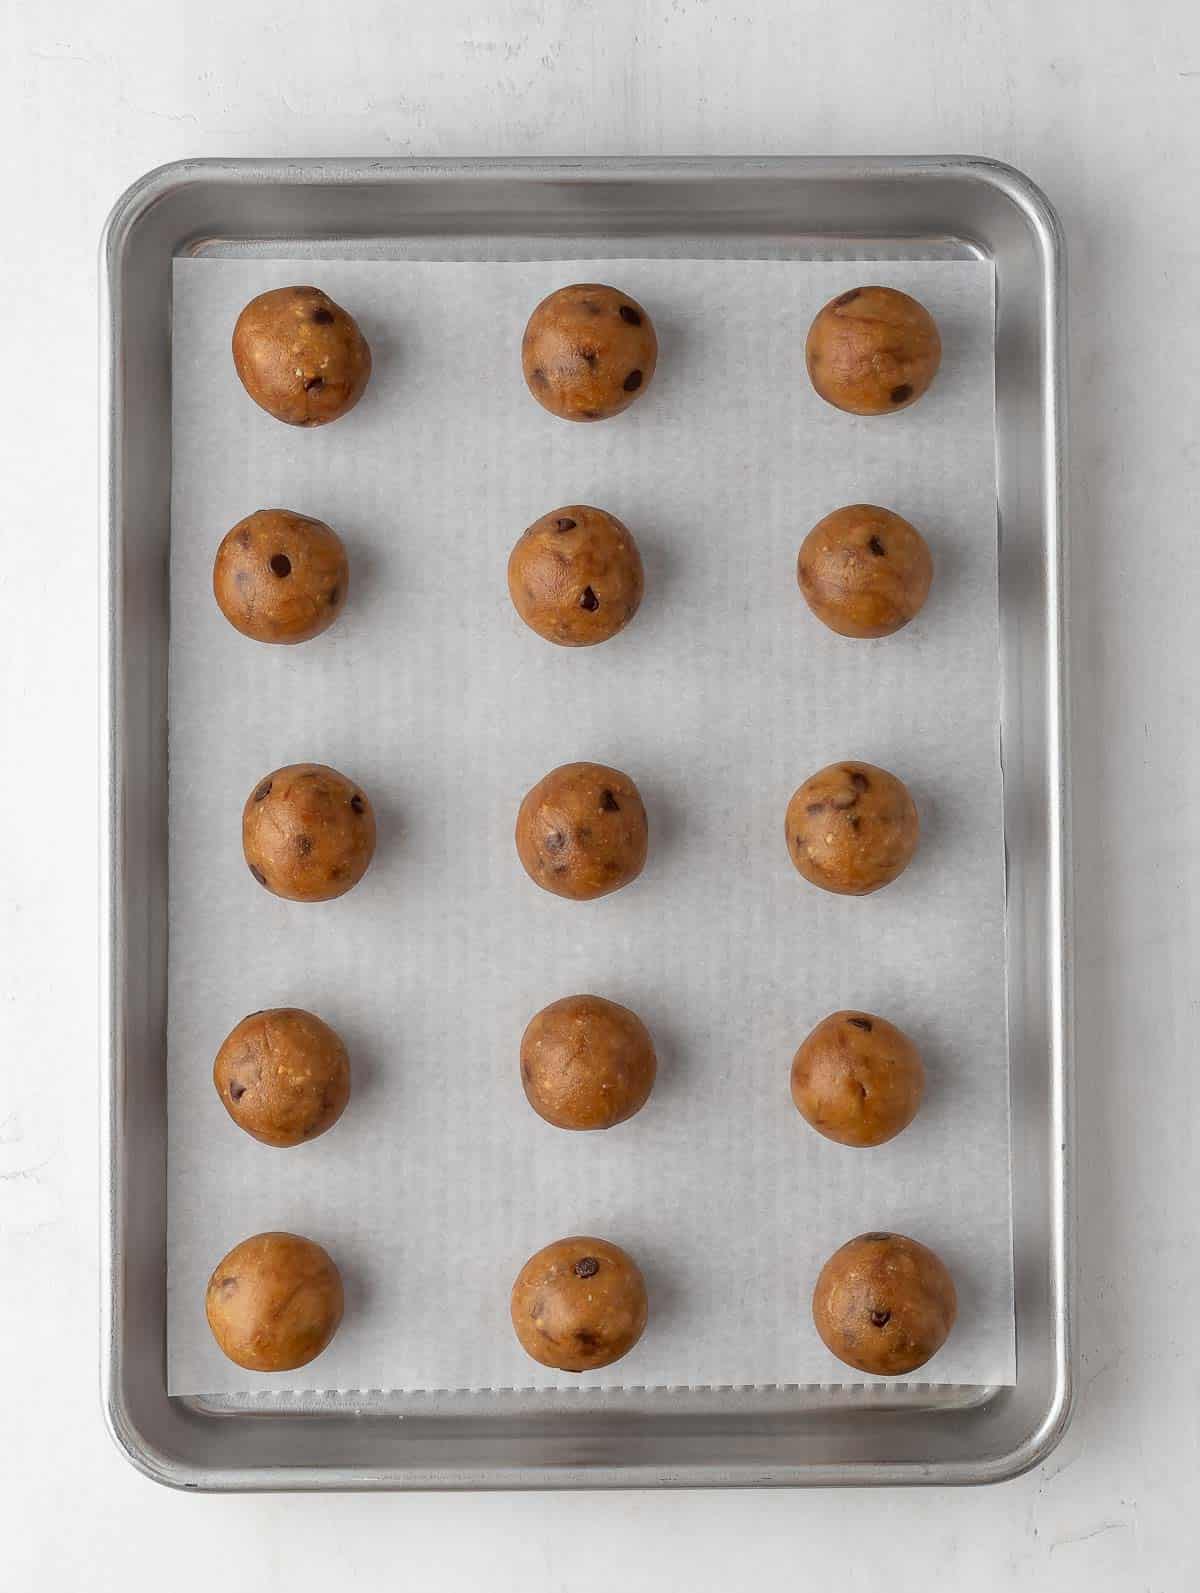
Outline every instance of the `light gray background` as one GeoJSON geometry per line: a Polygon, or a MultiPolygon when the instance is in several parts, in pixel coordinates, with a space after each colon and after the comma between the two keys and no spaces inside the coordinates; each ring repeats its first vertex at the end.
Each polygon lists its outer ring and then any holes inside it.
{"type": "Polygon", "coordinates": [[[975,1589],[1174,1593],[1195,1585],[1200,1544],[1194,1495],[1200,1429],[1192,1362],[1199,1301],[1195,1049],[1200,833],[1185,815],[1200,777],[1195,705],[1198,465],[1200,21],[1193,0],[934,0],[734,4],[729,1],[346,0],[335,11],[313,0],[8,2],[0,74],[6,217],[0,247],[6,384],[3,668],[0,673],[4,890],[0,891],[0,1338],[7,1379],[0,1467],[3,1581],[12,1590],[147,1589],[211,1590],[217,1565],[230,1583],[324,1593],[334,1579],[373,1588],[590,1590],[731,1587],[926,1590],[931,1576],[975,1589]],[[488,1497],[205,1498],[166,1494],[134,1474],[111,1446],[98,1415],[96,1338],[95,245],[115,194],[151,164],[190,154],[513,153],[982,153],[1015,161],[1045,186],[1064,217],[1071,251],[1073,574],[1080,1188],[1080,1410],[1060,1449],[1033,1475],[988,1491],[488,1497]]]}
{"type": "Polygon", "coordinates": [[[993,268],[977,261],[878,264],[586,260],[489,264],[187,260],[175,265],[170,705],[169,1386],[177,1394],[300,1389],[708,1386],[865,1382],[828,1353],[810,1324],[807,1299],[822,1261],[856,1232],[891,1227],[933,1246],[957,1279],[959,1322],[916,1381],[984,1385],[1014,1378],[996,574],[993,268]],[[316,1237],[345,1270],[349,1308],[334,1343],[296,1377],[246,1373],[220,1355],[203,1316],[204,1285],[223,1253],[252,1232],[281,1227],[316,1237]],[[316,431],[282,426],[250,403],[231,366],[229,329],[255,292],[313,277],[358,317],[377,357],[371,387],[351,417],[316,431]],[[288,1153],[273,1152],[235,1130],[210,1084],[214,1050],[243,1013],[275,1004],[311,1006],[347,1037],[357,1093],[336,1131],[288,1153]],[[240,855],[240,808],[258,780],[281,763],[328,761],[365,785],[379,813],[379,851],[361,885],[329,905],[283,903],[254,884],[240,855]],[[611,279],[655,316],[661,343],[659,373],[632,410],[603,426],[565,425],[530,399],[519,371],[525,316],[556,285],[611,279]],[[547,645],[515,615],[504,574],[512,542],[539,515],[578,502],[607,506],[630,526],[647,562],[647,596],[633,625],[600,648],[547,645]],[[590,990],[631,1005],[657,1038],[662,1073],[643,1113],[606,1134],[570,1135],[541,1122],[519,1088],[522,1027],[550,999],[590,990]],[[315,512],[350,542],[350,598],[334,630],[302,647],[261,647],[231,629],[211,599],[212,554],[227,528],[259,503],[315,512]],[[511,1334],[508,1289],[525,1258],[555,1238],[582,1231],[623,1243],[645,1269],[652,1310],[645,1338],[621,1363],[580,1378],[538,1367],[511,1334]],[[534,888],[517,861],[512,828],[522,794],[551,767],[583,757],[629,770],[649,805],[650,857],[638,882],[595,903],[566,902],[534,888]],[[821,1016],[848,1005],[887,1015],[913,1036],[929,1061],[928,1102],[907,1133],[870,1154],[823,1141],[791,1109],[787,1076],[794,1048],[821,1016]],[[799,541],[830,508],[865,499],[907,514],[930,538],[937,573],[927,608],[896,638],[857,642],[832,635],[807,611],[794,578],[799,541]],[[803,338],[818,307],[863,276],[916,294],[942,327],[945,366],[922,404],[882,421],[842,415],[816,397],[803,373],[803,338]],[[801,881],[786,854],[783,812],[806,775],[843,757],[861,757],[906,779],[923,820],[921,849],[902,878],[868,899],[836,898],[801,881]]]}

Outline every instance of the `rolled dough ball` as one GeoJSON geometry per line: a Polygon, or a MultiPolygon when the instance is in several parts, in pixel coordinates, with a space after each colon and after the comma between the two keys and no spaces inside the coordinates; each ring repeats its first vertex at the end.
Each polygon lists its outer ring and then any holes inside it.
{"type": "Polygon", "coordinates": [[[649,1098],[658,1066],[651,1036],[639,1018],[624,1006],[595,995],[576,995],[556,1001],[539,1012],[527,1026],[521,1044],[521,1078],[528,1101],[538,1114],[556,1127],[574,1130],[600,1130],[613,1127],[636,1114],[649,1098]]]}
{"type": "Polygon", "coordinates": [[[213,1078],[219,1097],[234,1122],[254,1138],[271,1146],[288,1147],[318,1137],[337,1122],[350,1097],[350,1065],[346,1049],[336,1032],[314,1014],[292,1007],[255,1012],[239,1022],[222,1044],[215,1060],[213,1078]]]}
{"type": "Polygon", "coordinates": [[[216,601],[227,620],[243,635],[264,643],[295,644],[313,638],[330,627],[342,609],[348,588],[349,570],[345,550],[337,534],[322,521],[284,509],[257,510],[234,526],[223,538],[214,563],[213,588],[216,601]]]}
{"type": "Polygon", "coordinates": [[[514,1330],[524,1350],[538,1363],[567,1372],[587,1372],[609,1365],[627,1354],[640,1339],[647,1322],[648,1303],[644,1278],[632,1258],[618,1246],[601,1239],[579,1236],[561,1239],[537,1252],[522,1268],[512,1289],[511,1314],[514,1330]]]}
{"type": "Polygon", "coordinates": [[[837,509],[816,524],[800,548],[797,567],[798,584],[812,612],[833,631],[847,637],[874,638],[888,636],[908,624],[924,605],[933,577],[932,559],[925,539],[907,520],[884,508],[860,504],[837,509]]]}
{"type": "Polygon", "coordinates": [[[820,397],[840,410],[860,415],[877,415],[902,409],[916,402],[932,383],[941,361],[941,343],[937,325],[923,304],[897,289],[865,285],[842,293],[825,305],[813,321],[806,343],[806,362],[812,384],[820,397]]]}
{"type": "Polygon", "coordinates": [[[522,340],[522,370],[530,391],[542,406],[559,417],[573,421],[593,421],[608,418],[626,409],[649,386],[657,361],[657,338],[649,315],[634,299],[614,288],[597,284],[576,284],[554,291],[533,310],[522,340]]]}
{"type": "Polygon", "coordinates": [[[589,646],[609,639],[623,629],[637,612],[644,590],[643,566],[635,540],[619,519],[603,510],[573,504],[550,512],[529,526],[511,551],[508,567],[508,585],[513,604],[523,621],[546,640],[565,646],[589,646]]]}
{"type": "Polygon", "coordinates": [[[823,1019],[806,1038],[795,1055],[791,1071],[791,1091],[794,1104],[806,1121],[825,1137],[850,1147],[879,1146],[898,1135],[915,1117],[923,1095],[925,1075],[920,1054],[906,1034],[883,1018],[859,1011],[838,1011],[823,1019]]]}
{"type": "Polygon", "coordinates": [[[376,830],[373,809],[362,789],[336,770],[320,764],[306,763],[280,767],[257,784],[244,805],[242,827],[244,856],[253,878],[274,894],[289,900],[312,902],[331,900],[348,892],[365,874],[375,850],[376,830]]]}
{"type": "Polygon", "coordinates": [[[217,1266],[208,1282],[205,1305],[208,1324],[223,1354],[240,1366],[252,1371],[279,1372],[293,1370],[310,1362],[329,1345],[341,1320],[344,1306],[343,1285],[337,1268],[323,1247],[310,1240],[287,1232],[266,1232],[244,1240],[230,1251],[217,1266]]]}
{"type": "Polygon", "coordinates": [[[371,372],[371,352],[354,318],[319,289],[312,286],[288,286],[264,292],[249,302],[238,317],[231,346],[237,373],[251,399],[277,419],[291,425],[311,427],[331,422],[351,410],[365,391],[371,372]]]}
{"type": "Polygon", "coordinates": [[[786,835],[791,860],[798,871],[813,884],[836,894],[867,895],[895,880],[908,865],[917,850],[919,831],[917,812],[906,786],[894,775],[869,763],[850,761],[828,765],[808,779],[794,793],[787,808],[786,835]]]}
{"type": "Polygon", "coordinates": [[[645,810],[636,785],[627,774],[599,764],[584,762],[563,765],[550,772],[527,793],[519,809],[515,835],[518,855],[531,880],[556,896],[591,901],[632,882],[642,871],[647,854],[648,834],[645,810]]]}
{"type": "Polygon", "coordinates": [[[826,1347],[843,1362],[860,1371],[877,1376],[903,1376],[925,1364],[945,1343],[956,1320],[957,1302],[953,1279],[937,1255],[921,1243],[897,1233],[871,1232],[852,1239],[829,1258],[818,1277],[812,1300],[813,1321],[826,1347]]]}

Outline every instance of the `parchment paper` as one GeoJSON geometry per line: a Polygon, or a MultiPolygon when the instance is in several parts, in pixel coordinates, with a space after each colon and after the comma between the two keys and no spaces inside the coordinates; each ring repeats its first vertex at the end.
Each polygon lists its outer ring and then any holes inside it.
{"type": "Polygon", "coordinates": [[[403,1390],[864,1382],[827,1353],[810,1325],[810,1290],[825,1256],[856,1232],[893,1227],[933,1245],[954,1271],[960,1323],[920,1381],[1001,1384],[1014,1378],[1004,965],[992,348],[993,279],[987,264],[629,261],[468,264],[187,260],[175,263],[170,716],[169,1387],[176,1394],[271,1388],[403,1390]],[[346,1277],[347,1315],[330,1349],[299,1375],[251,1376],[221,1358],[203,1318],[206,1277],[228,1247],[271,1227],[299,1231],[326,1245],[346,1277]],[[244,301],[270,286],[315,280],[356,314],[375,352],[373,383],[353,415],[313,432],[278,425],[243,394],[229,358],[230,330],[244,301]],[[606,506],[634,530],[648,570],[643,611],[617,640],[579,651],[550,647],[518,621],[505,588],[508,550],[528,522],[571,501],[606,506]],[[659,374],[625,416],[590,427],[559,422],[528,397],[519,368],[520,331],[543,294],[575,280],[615,281],[649,307],[661,336],[659,374]],[[331,763],[365,785],[379,812],[379,852],[362,885],[330,905],[283,903],[254,884],[240,855],[240,807],[262,774],[301,759],[331,763]],[[623,1362],[583,1380],[545,1371],[523,1355],[508,1324],[508,1288],[529,1253],[577,1231],[616,1239],[644,1266],[652,1305],[647,1335],[623,1362]],[[605,994],[642,1014],[660,1049],[660,1081],[642,1114],[607,1134],[565,1134],[533,1115],[518,1081],[522,1026],[542,1004],[579,990],[605,994]],[[220,1040],[249,1010],[288,1003],[316,1010],[344,1035],[353,1057],[354,1099],[334,1131],[285,1152],[254,1143],[227,1118],[209,1078],[220,1040]],[[255,645],[225,623],[211,597],[211,560],[228,526],[258,506],[286,506],[327,519],[346,539],[353,573],[346,612],[327,636],[293,649],[255,645]],[[576,758],[610,762],[634,775],[650,812],[650,862],[635,885],[590,905],[550,898],[521,872],[511,834],[522,793],[549,768],[576,758]],[[927,1102],[913,1126],[887,1147],[856,1152],[821,1139],[789,1102],[790,1058],[813,1023],[847,1004],[885,1014],[914,1036],[929,1067],[927,1102]],[[819,516],[855,500],[889,505],[925,530],[937,569],[927,609],[904,633],[875,643],[838,639],[811,617],[795,586],[796,549],[819,516]],[[787,860],[783,811],[799,781],[841,756],[878,762],[909,782],[923,821],[920,855],[900,881],[868,899],[837,899],[806,884],[787,860]],[[825,299],[866,279],[912,290],[933,310],[945,339],[942,373],[924,401],[895,417],[856,420],[819,402],[804,376],[803,336],[825,299]]]}

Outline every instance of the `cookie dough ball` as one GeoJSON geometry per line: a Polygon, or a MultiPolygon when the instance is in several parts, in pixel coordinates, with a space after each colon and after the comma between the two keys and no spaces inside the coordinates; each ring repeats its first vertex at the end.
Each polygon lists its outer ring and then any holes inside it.
{"type": "Polygon", "coordinates": [[[896,879],[906,868],[917,850],[919,831],[917,811],[906,786],[895,775],[867,763],[850,761],[827,766],[804,782],[792,796],[786,813],[786,837],[793,866],[811,883],[836,894],[866,896],[896,879]]]}
{"type": "Polygon", "coordinates": [[[261,509],[244,518],[225,535],[216,554],[213,575],[214,596],[225,618],[243,635],[264,643],[293,644],[309,640],[329,628],[342,610],[348,588],[349,572],[345,550],[337,534],[322,521],[284,509],[261,509]]]}
{"type": "Polygon", "coordinates": [[[883,1018],[860,1011],[838,1011],[825,1018],[809,1034],[796,1053],[791,1070],[791,1092],[795,1106],[810,1125],[827,1138],[844,1145],[859,1147],[878,1146],[895,1137],[914,1119],[922,1098],[926,1074],[918,1050],[903,1032],[883,1018]]]}
{"type": "Polygon", "coordinates": [[[832,630],[847,637],[876,638],[891,635],[909,623],[921,609],[928,595],[933,575],[932,557],[925,539],[908,521],[887,509],[869,505],[853,505],[836,510],[817,523],[800,547],[797,568],[798,584],[811,611],[832,630]]]}
{"type": "Polygon", "coordinates": [[[270,1372],[290,1371],[309,1363],[329,1345],[341,1320],[344,1306],[343,1285],[337,1268],[323,1247],[310,1240],[287,1232],[266,1232],[245,1240],[233,1248],[216,1267],[208,1283],[205,1302],[208,1324],[222,1352],[238,1365],[251,1371],[270,1372]]]}
{"type": "Polygon", "coordinates": [[[624,628],[637,612],[645,589],[641,557],[632,535],[619,519],[603,510],[582,505],[573,505],[554,510],[533,523],[514,546],[508,563],[508,585],[513,604],[523,621],[546,640],[565,646],[588,646],[607,640],[624,628]]]}
{"type": "Polygon", "coordinates": [[[214,1064],[213,1081],[222,1103],[236,1124],[255,1139],[272,1146],[289,1147],[317,1137],[333,1126],[344,1110],[350,1097],[350,1065],[346,1049],[337,1033],[314,1014],[295,1007],[258,1011],[239,1022],[221,1045],[214,1064]]]}
{"type": "Polygon", "coordinates": [[[528,1260],[512,1286],[511,1315],[515,1333],[525,1351],[540,1364],[568,1372],[588,1372],[607,1366],[627,1354],[639,1340],[646,1325],[648,1307],[646,1289],[641,1272],[630,1256],[617,1245],[592,1237],[567,1237],[545,1247],[528,1260]]]}
{"type": "Polygon", "coordinates": [[[529,1103],[541,1117],[558,1128],[577,1130],[599,1130],[613,1127],[636,1114],[650,1097],[658,1065],[651,1035],[638,1017],[625,1007],[596,995],[576,995],[556,1001],[539,1012],[527,1026],[520,1046],[521,1080],[529,1103]]]}
{"type": "Polygon", "coordinates": [[[941,360],[941,341],[935,321],[922,304],[897,289],[866,285],[842,293],[825,305],[812,323],[806,343],[806,360],[810,379],[819,396],[840,410],[859,415],[877,415],[902,409],[917,401],[931,385],[941,360]]]}
{"type": "Polygon", "coordinates": [[[244,857],[255,880],[274,894],[289,900],[311,902],[331,900],[346,893],[364,876],[375,850],[376,830],[373,808],[362,789],[336,770],[320,764],[307,763],[281,767],[256,784],[243,809],[242,829],[244,857]]]}
{"type": "Polygon", "coordinates": [[[836,1251],[825,1264],[817,1280],[812,1303],[814,1325],[827,1348],[842,1361],[859,1371],[878,1376],[904,1376],[925,1364],[945,1344],[956,1319],[957,1301],[953,1280],[939,1257],[921,1243],[899,1234],[873,1231],[856,1237],[836,1251]]]}
{"type": "Polygon", "coordinates": [[[609,418],[626,409],[649,386],[657,361],[657,338],[649,315],[634,299],[612,287],[595,284],[577,284],[558,290],[539,303],[529,320],[522,340],[522,365],[528,389],[543,407],[561,418],[573,421],[594,421],[609,418]]]}
{"type": "Polygon", "coordinates": [[[237,373],[251,399],[275,418],[290,425],[312,427],[335,420],[353,408],[363,394],[371,373],[371,351],[353,317],[315,286],[289,286],[259,294],[241,311],[233,332],[232,349],[237,373]]]}
{"type": "Polygon", "coordinates": [[[636,880],[645,863],[648,841],[646,814],[638,789],[628,775],[603,765],[583,762],[564,765],[550,772],[528,792],[519,808],[515,836],[520,861],[533,882],[555,895],[576,900],[594,900],[636,880]]]}

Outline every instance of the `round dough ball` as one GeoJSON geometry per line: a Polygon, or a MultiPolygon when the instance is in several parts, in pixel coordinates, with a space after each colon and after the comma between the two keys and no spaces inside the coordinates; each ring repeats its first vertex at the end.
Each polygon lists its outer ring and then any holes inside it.
{"type": "Polygon", "coordinates": [[[559,1128],[574,1130],[601,1130],[615,1126],[636,1114],[650,1097],[658,1065],[651,1035],[638,1017],[625,1007],[596,995],[575,995],[552,1003],[532,1018],[522,1038],[520,1062],[522,1083],[529,1103],[544,1120],[559,1128]]]}
{"type": "Polygon", "coordinates": [[[878,1146],[897,1136],[912,1120],[921,1104],[926,1074],[918,1050],[902,1031],[881,1017],[858,1011],[838,1011],[825,1018],[809,1034],[796,1053],[791,1070],[791,1092],[795,1106],[810,1125],[827,1138],[850,1147],[878,1146]]]}
{"type": "Polygon", "coordinates": [[[956,1319],[957,1301],[953,1279],[937,1255],[915,1240],[895,1233],[871,1232],[852,1239],[833,1254],[822,1268],[813,1294],[812,1309],[815,1326],[826,1347],[843,1362],[860,1371],[877,1376],[904,1376],[926,1363],[945,1344],[956,1319]]]}
{"type": "Polygon", "coordinates": [[[345,549],[336,533],[322,521],[284,509],[262,509],[244,518],[226,534],[217,552],[213,573],[213,592],[224,617],[243,635],[264,643],[294,644],[309,640],[329,628],[342,610],[348,588],[349,570],[345,549]]]}
{"type": "Polygon", "coordinates": [[[565,646],[588,646],[607,640],[624,628],[637,612],[645,589],[641,557],[632,535],[619,519],[603,510],[573,504],[550,512],[529,526],[512,550],[508,565],[508,585],[513,604],[523,621],[546,640],[565,646]]]}
{"type": "Polygon", "coordinates": [[[343,1285],[337,1268],[323,1247],[310,1240],[287,1232],[266,1232],[244,1240],[230,1251],[217,1266],[208,1282],[205,1305],[208,1324],[223,1354],[240,1366],[252,1371],[275,1372],[290,1371],[309,1363],[329,1345],[343,1316],[343,1285]]]}
{"type": "Polygon", "coordinates": [[[573,421],[594,421],[609,418],[626,409],[649,386],[657,361],[657,338],[649,315],[634,299],[612,287],[596,284],[577,284],[558,289],[534,308],[522,340],[522,367],[529,390],[543,407],[561,418],[573,421]]]}
{"type": "Polygon", "coordinates": [[[284,1008],[259,1011],[241,1020],[222,1043],[214,1063],[213,1080],[223,1105],[237,1125],[260,1142],[277,1147],[293,1146],[321,1135],[339,1119],[350,1097],[350,1063],[345,1047],[337,1033],[317,1016],[301,1009],[284,1008]]]}
{"type": "Polygon", "coordinates": [[[865,285],[840,294],[824,306],[812,323],[806,343],[806,364],[817,395],[840,410],[859,415],[876,415],[900,410],[919,400],[931,384],[941,361],[941,341],[936,323],[921,303],[897,289],[865,285]]]}
{"type": "Polygon", "coordinates": [[[563,765],[550,772],[527,793],[519,808],[515,836],[518,855],[529,877],[546,891],[575,900],[591,900],[610,893],[633,881],[642,871],[647,854],[648,834],[645,810],[636,785],[626,773],[598,764],[582,762],[563,765]]]}
{"type": "Polygon", "coordinates": [[[869,763],[850,761],[827,766],[809,778],[794,793],[787,808],[786,835],[791,860],[798,871],[812,883],[838,895],[867,895],[887,885],[901,874],[917,851],[919,832],[917,811],[906,786],[894,775],[869,763]]]}
{"type": "Polygon", "coordinates": [[[577,1236],[561,1239],[539,1251],[525,1263],[514,1284],[511,1299],[511,1315],[515,1333],[526,1352],[540,1364],[568,1372],[590,1372],[616,1362],[633,1348],[645,1330],[648,1308],[646,1288],[641,1272],[630,1256],[617,1245],[592,1237],[577,1236]]]}
{"type": "Polygon", "coordinates": [[[869,505],[853,505],[838,509],[820,520],[805,539],[798,553],[797,575],[801,591],[812,612],[833,631],[850,638],[887,637],[907,625],[923,607],[933,578],[932,558],[926,540],[908,521],[887,509],[869,505]]]}
{"type": "Polygon", "coordinates": [[[289,286],[262,293],[248,303],[239,316],[233,333],[232,350],[237,373],[251,399],[275,418],[290,425],[312,427],[335,420],[353,408],[366,389],[372,366],[370,349],[353,317],[315,286],[289,286]]]}
{"type": "Polygon", "coordinates": [[[375,850],[376,828],[372,806],[362,789],[338,771],[320,764],[306,763],[280,767],[257,784],[245,803],[242,822],[244,856],[253,878],[274,894],[289,900],[311,902],[331,900],[345,894],[364,876],[375,850]]]}

